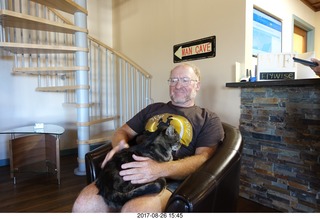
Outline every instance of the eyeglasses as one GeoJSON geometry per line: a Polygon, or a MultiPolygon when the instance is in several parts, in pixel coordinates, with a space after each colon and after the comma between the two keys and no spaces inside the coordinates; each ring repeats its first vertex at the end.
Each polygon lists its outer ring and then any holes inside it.
{"type": "Polygon", "coordinates": [[[191,79],[187,77],[183,77],[185,78],[172,78],[168,79],[168,82],[169,86],[176,86],[179,81],[182,86],[186,86],[191,85],[189,84],[193,81],[194,82],[198,82],[198,80],[191,79]]]}

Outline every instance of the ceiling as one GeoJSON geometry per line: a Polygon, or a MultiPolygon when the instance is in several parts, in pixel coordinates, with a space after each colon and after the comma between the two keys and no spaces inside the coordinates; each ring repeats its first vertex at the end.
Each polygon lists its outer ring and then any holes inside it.
{"type": "Polygon", "coordinates": [[[300,0],[316,12],[319,11],[320,11],[320,0],[300,0]]]}

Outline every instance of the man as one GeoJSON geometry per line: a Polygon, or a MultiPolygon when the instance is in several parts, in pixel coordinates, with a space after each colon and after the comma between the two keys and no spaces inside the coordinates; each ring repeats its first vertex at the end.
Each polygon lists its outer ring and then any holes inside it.
{"type": "Polygon", "coordinates": [[[219,143],[223,140],[224,132],[220,120],[216,114],[205,109],[195,106],[196,93],[200,90],[200,70],[195,66],[187,63],[179,65],[172,69],[168,82],[171,101],[167,103],[156,103],[149,105],[116,131],[112,140],[113,149],[107,155],[101,166],[108,165],[108,161],[112,158],[113,154],[128,146],[129,141],[145,130],[154,131],[158,124],[159,120],[166,122],[167,118],[170,117],[170,122],[180,134],[182,146],[174,155],[174,160],[169,162],[159,163],[150,159],[145,157],[133,156],[135,161],[121,165],[123,169],[120,173],[124,180],[131,181],[131,183],[144,183],[152,181],[160,177],[166,177],[169,182],[166,188],[158,194],[145,195],[128,201],[121,209],[112,209],[107,206],[101,196],[97,195],[98,190],[94,183],[89,185],[83,189],[74,204],[73,208],[73,212],[112,212],[116,211],[127,212],[163,212],[172,193],[183,179],[196,170],[207,160],[213,155],[219,143]]]}
{"type": "Polygon", "coordinates": [[[311,67],[314,72],[320,77],[320,60],[319,60],[315,58],[311,58],[311,61],[319,64],[317,65],[319,66],[313,67],[311,67]]]}

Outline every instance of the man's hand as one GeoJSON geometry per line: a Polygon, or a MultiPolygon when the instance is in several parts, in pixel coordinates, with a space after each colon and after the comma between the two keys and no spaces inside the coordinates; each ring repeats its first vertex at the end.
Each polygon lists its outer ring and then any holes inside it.
{"type": "Polygon", "coordinates": [[[106,164],[113,156],[116,153],[120,151],[125,148],[129,148],[129,145],[123,140],[121,140],[117,146],[113,147],[111,151],[109,151],[101,165],[101,168],[103,168],[106,164]]]}
{"type": "Polygon", "coordinates": [[[161,164],[147,157],[143,157],[134,155],[132,156],[135,161],[133,162],[126,163],[121,166],[123,170],[119,172],[120,176],[123,176],[124,181],[131,181],[131,183],[136,184],[148,183],[157,179],[160,177],[161,169],[160,164],[161,166],[161,164]]]}
{"type": "Polygon", "coordinates": [[[313,70],[319,77],[320,75],[320,60],[319,60],[315,58],[311,58],[311,61],[319,64],[317,65],[319,66],[313,67],[310,68],[313,70]]]}

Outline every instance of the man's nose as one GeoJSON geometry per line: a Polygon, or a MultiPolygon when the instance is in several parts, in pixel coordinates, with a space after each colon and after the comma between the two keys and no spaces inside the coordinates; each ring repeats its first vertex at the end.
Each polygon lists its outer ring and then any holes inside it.
{"type": "Polygon", "coordinates": [[[184,86],[183,85],[181,81],[182,80],[178,80],[175,86],[176,88],[180,88],[184,86]]]}

